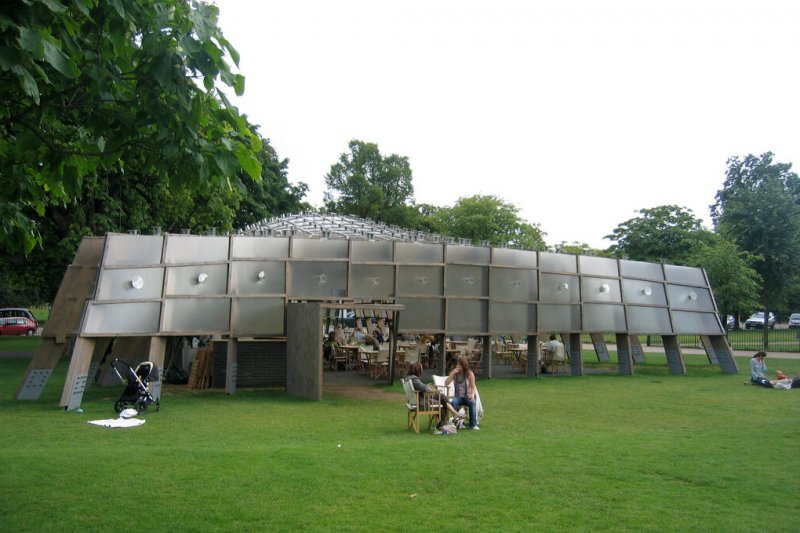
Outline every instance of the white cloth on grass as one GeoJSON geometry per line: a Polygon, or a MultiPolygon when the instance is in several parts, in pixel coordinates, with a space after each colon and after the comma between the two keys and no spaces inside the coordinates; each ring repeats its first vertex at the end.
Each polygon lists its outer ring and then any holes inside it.
{"type": "Polygon", "coordinates": [[[144,424],[146,420],[134,418],[118,418],[116,419],[110,419],[94,420],[86,422],[89,424],[111,428],[125,428],[138,426],[144,424]]]}

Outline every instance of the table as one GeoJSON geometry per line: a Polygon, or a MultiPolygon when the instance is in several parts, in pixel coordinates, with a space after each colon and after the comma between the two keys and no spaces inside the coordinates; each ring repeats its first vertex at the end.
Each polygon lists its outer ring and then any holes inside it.
{"type": "Polygon", "coordinates": [[[352,344],[347,344],[342,346],[341,344],[340,349],[346,357],[346,369],[350,370],[358,366],[358,354],[360,346],[352,344]]]}
{"type": "Polygon", "coordinates": [[[514,358],[513,365],[518,367],[522,372],[527,372],[527,364],[528,344],[508,344],[508,347],[512,354],[514,358]]]}

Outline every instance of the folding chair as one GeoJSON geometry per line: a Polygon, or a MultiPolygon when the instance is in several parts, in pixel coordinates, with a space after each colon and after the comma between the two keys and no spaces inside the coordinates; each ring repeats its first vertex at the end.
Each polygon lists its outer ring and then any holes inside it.
{"type": "Polygon", "coordinates": [[[438,424],[440,417],[440,408],[437,392],[424,392],[415,390],[410,379],[403,379],[402,381],[405,393],[408,401],[405,404],[407,411],[407,423],[408,429],[414,429],[416,433],[420,433],[420,420],[422,416],[428,416],[428,432],[434,424],[438,424]]]}

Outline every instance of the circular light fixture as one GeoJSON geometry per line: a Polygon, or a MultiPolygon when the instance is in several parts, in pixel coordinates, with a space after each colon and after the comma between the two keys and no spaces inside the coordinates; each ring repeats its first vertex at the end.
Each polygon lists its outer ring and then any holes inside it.
{"type": "Polygon", "coordinates": [[[610,286],[606,283],[604,283],[600,285],[599,290],[600,293],[606,293],[610,291],[610,286]]]}
{"type": "Polygon", "coordinates": [[[476,282],[475,277],[467,276],[469,277],[463,277],[462,280],[465,284],[472,285],[476,282]]]}
{"type": "Polygon", "coordinates": [[[421,277],[417,277],[416,280],[419,284],[423,285],[427,285],[429,283],[429,279],[428,277],[420,276],[421,277]]]}
{"type": "Polygon", "coordinates": [[[652,290],[651,287],[647,286],[642,289],[642,294],[646,296],[650,296],[652,294],[652,290]]]}
{"type": "Polygon", "coordinates": [[[692,291],[688,293],[688,299],[693,301],[696,300],[697,300],[698,296],[696,292],[692,291]]]}
{"type": "Polygon", "coordinates": [[[200,273],[197,277],[197,281],[200,285],[201,284],[206,282],[208,278],[208,274],[206,273],[200,273]]]}
{"type": "Polygon", "coordinates": [[[257,279],[258,281],[262,281],[266,278],[266,274],[265,271],[261,270],[262,271],[259,271],[257,275],[257,279]]]}
{"type": "Polygon", "coordinates": [[[137,290],[142,289],[144,284],[144,279],[140,276],[135,276],[130,282],[131,287],[137,290]]]}
{"type": "Polygon", "coordinates": [[[559,285],[558,290],[562,291],[566,291],[569,290],[569,284],[565,282],[563,282],[559,285]]]}

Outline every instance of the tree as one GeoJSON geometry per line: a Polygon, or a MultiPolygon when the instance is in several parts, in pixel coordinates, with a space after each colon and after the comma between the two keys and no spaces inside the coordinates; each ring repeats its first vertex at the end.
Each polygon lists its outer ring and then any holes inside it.
{"type": "Polygon", "coordinates": [[[505,244],[532,250],[545,250],[544,234],[538,227],[519,218],[518,213],[519,209],[511,204],[505,202],[494,196],[477,195],[470,197],[461,197],[452,208],[440,208],[433,213],[433,225],[439,233],[455,237],[471,239],[473,243],[488,241],[490,245],[497,246],[505,244]]]}
{"type": "Polygon", "coordinates": [[[667,260],[676,264],[687,264],[691,250],[699,242],[710,242],[713,238],[712,233],[702,227],[702,223],[689,209],[673,205],[665,205],[652,208],[638,210],[641,216],[627,220],[619,225],[613,230],[612,234],[604,237],[617,242],[607,250],[618,257],[626,257],[633,260],[656,262],[667,260]]]}
{"type": "Polygon", "coordinates": [[[239,56],[217,27],[218,8],[195,0],[74,0],[67,5],[57,0],[14,1],[0,16],[0,215],[0,248],[29,253],[42,237],[33,216],[44,216],[49,207],[73,204],[92,183],[131,174],[159,181],[166,179],[170,189],[232,190],[237,183],[237,171],[242,168],[251,179],[260,179],[259,153],[262,142],[216,86],[221,83],[242,94],[245,78],[231,72],[225,56],[237,64],[239,56]]]}
{"type": "Polygon", "coordinates": [[[748,313],[758,307],[761,283],[761,277],[752,266],[759,259],[748,252],[739,250],[738,246],[732,242],[715,235],[711,243],[700,241],[693,248],[689,257],[688,265],[704,268],[708,276],[710,285],[713,289],[715,299],[718,309],[722,315],[732,314],[739,316],[743,313],[748,313]]]}
{"type": "Polygon", "coordinates": [[[325,179],[328,190],[324,196],[325,206],[329,211],[358,216],[390,224],[395,224],[408,228],[416,228],[418,223],[417,213],[413,206],[413,198],[412,171],[407,157],[392,154],[387,157],[382,156],[377,145],[353,139],[349,144],[350,153],[341,154],[339,161],[332,166],[325,179]]]}
{"type": "Polygon", "coordinates": [[[576,241],[570,244],[565,241],[563,241],[551,247],[553,252],[577,255],[584,255],[602,257],[613,257],[610,251],[593,248],[585,243],[580,243],[576,241]]]}
{"type": "Polygon", "coordinates": [[[800,272],[797,258],[800,253],[800,182],[796,173],[791,171],[791,164],[773,163],[774,154],[767,152],[758,157],[751,154],[742,159],[734,157],[727,161],[726,179],[721,190],[717,191],[715,204],[711,206],[711,216],[717,230],[721,235],[738,244],[739,248],[759,257],[755,267],[763,279],[760,300],[765,312],[779,307],[784,303],[787,288],[800,272]]]}

